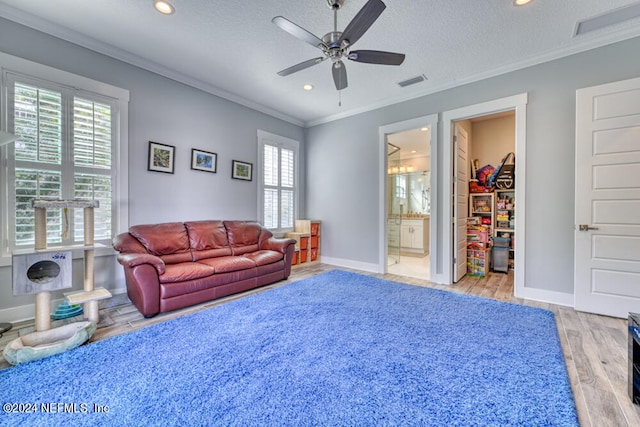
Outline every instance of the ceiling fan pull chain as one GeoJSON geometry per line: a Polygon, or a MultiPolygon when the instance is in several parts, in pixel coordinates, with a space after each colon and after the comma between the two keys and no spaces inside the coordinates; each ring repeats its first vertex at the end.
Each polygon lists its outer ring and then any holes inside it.
{"type": "Polygon", "coordinates": [[[338,105],[340,108],[342,104],[341,103],[341,90],[338,91],[339,95],[339,101],[338,105]]]}

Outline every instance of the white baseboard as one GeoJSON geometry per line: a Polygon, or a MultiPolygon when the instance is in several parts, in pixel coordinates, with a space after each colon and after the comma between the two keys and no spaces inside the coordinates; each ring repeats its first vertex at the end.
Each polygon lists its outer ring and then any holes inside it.
{"type": "Polygon", "coordinates": [[[361,262],[348,259],[335,258],[322,255],[321,260],[322,264],[327,264],[339,267],[349,268],[359,270],[375,273],[380,273],[378,264],[361,262]]]}
{"type": "MultiPolygon", "coordinates": [[[[516,297],[541,302],[570,307],[574,307],[574,295],[571,293],[567,293],[528,287],[518,288],[514,290],[516,297]]],[[[368,263],[346,259],[327,257],[323,255],[320,261],[324,264],[376,273],[380,273],[378,264],[368,263]]],[[[438,278],[442,279],[442,284],[447,284],[443,277],[436,276],[431,278],[434,283],[439,283],[438,278]]]]}
{"type": "Polygon", "coordinates": [[[514,296],[520,298],[559,305],[570,307],[574,307],[574,294],[527,287],[514,289],[514,296]]]}
{"type": "MultiPolygon", "coordinates": [[[[29,304],[0,310],[0,322],[7,322],[14,323],[34,319],[35,315],[35,303],[29,304]]],[[[124,294],[127,292],[126,288],[118,288],[116,289],[109,289],[112,295],[117,295],[124,294]]],[[[55,306],[56,308],[63,300],[63,298],[51,299],[52,314],[55,306]]]]}

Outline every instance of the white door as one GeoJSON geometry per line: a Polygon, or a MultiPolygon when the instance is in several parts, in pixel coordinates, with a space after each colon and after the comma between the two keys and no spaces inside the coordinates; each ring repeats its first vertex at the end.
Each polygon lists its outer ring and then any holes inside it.
{"type": "Polygon", "coordinates": [[[575,308],[579,310],[625,318],[629,312],[640,312],[640,78],[577,90],[576,99],[576,156],[575,265],[574,280],[575,308]]]}
{"type": "Polygon", "coordinates": [[[468,157],[468,136],[465,130],[456,123],[454,126],[454,186],[453,190],[454,220],[453,227],[455,255],[454,253],[455,262],[453,282],[459,281],[467,273],[467,228],[469,188],[469,171],[470,167],[468,157]]]}

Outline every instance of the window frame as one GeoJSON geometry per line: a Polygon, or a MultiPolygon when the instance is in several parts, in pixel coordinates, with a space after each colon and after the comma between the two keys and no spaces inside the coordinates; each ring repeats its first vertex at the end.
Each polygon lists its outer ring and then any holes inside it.
{"type": "MultiPolygon", "coordinates": [[[[15,81],[57,91],[65,91],[66,95],[71,96],[71,108],[73,108],[73,98],[80,98],[110,105],[112,109],[111,117],[112,145],[111,159],[112,195],[111,205],[112,213],[111,238],[128,228],[128,113],[129,91],[124,89],[0,52],[0,129],[7,130],[9,123],[9,112],[14,110],[8,106],[8,91],[11,84],[15,81]]],[[[11,253],[15,248],[13,223],[11,221],[14,216],[8,211],[16,202],[9,199],[15,192],[15,170],[14,143],[0,147],[0,199],[3,207],[0,211],[0,266],[11,265],[11,253]]],[[[61,172],[67,171],[67,175],[71,177],[83,171],[83,166],[73,166],[72,161],[62,159],[61,164],[58,168],[61,172]]],[[[73,121],[63,121],[63,139],[69,140],[68,144],[73,145],[73,121]]],[[[109,247],[95,251],[97,255],[113,255],[113,250],[109,247]]],[[[70,114],[65,109],[63,114],[70,114]]],[[[73,154],[68,151],[67,156],[73,154]]]]}
{"type": "MultiPolygon", "coordinates": [[[[258,159],[257,163],[258,189],[257,193],[258,199],[258,221],[264,225],[264,192],[266,188],[277,188],[280,201],[280,193],[283,187],[280,182],[281,173],[277,179],[279,180],[278,186],[265,186],[264,181],[264,149],[266,145],[277,147],[280,154],[281,149],[293,150],[293,161],[294,165],[293,170],[293,221],[291,227],[281,227],[281,210],[279,210],[279,226],[275,228],[269,228],[270,231],[277,234],[294,231],[295,220],[299,218],[299,213],[300,181],[299,177],[300,163],[300,142],[296,140],[288,138],[260,130],[257,131],[258,147],[258,159]]],[[[281,158],[279,154],[278,160],[279,166],[281,162],[281,158]]]]}

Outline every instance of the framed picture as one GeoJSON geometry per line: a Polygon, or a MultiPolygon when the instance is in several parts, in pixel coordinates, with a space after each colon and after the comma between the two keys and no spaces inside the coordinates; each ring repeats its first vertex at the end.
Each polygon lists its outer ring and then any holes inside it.
{"type": "Polygon", "coordinates": [[[217,172],[217,154],[197,149],[192,149],[191,169],[215,173],[217,172]]]}
{"type": "Polygon", "coordinates": [[[252,179],[252,170],[253,166],[252,163],[245,162],[234,160],[232,162],[232,178],[237,179],[251,181],[252,179]]]}
{"type": "Polygon", "coordinates": [[[148,168],[149,171],[153,171],[174,174],[175,147],[170,145],[149,141],[148,168]]]}

